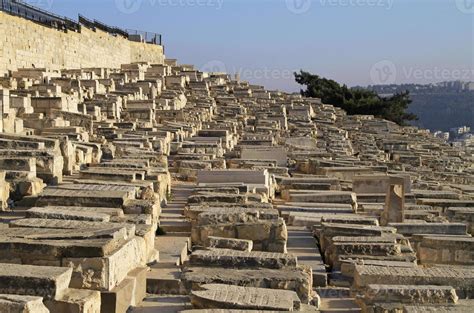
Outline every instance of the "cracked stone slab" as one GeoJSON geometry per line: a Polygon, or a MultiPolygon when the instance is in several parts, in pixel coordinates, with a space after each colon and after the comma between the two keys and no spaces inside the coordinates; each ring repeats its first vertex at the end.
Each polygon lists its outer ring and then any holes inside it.
{"type": "Polygon", "coordinates": [[[200,287],[204,290],[192,291],[191,302],[197,308],[241,309],[273,310],[280,311],[291,311],[299,309],[301,303],[295,291],[236,286],[221,284],[207,284],[200,287]]]}

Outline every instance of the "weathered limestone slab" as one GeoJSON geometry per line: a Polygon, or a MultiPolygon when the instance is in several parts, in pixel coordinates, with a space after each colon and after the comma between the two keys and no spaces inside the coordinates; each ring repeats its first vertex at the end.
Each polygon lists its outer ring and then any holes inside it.
{"type": "Polygon", "coordinates": [[[359,175],[352,177],[352,190],[357,193],[381,193],[385,194],[387,190],[390,183],[390,178],[396,176],[404,179],[405,193],[411,193],[411,180],[409,174],[398,173],[395,175],[379,174],[359,175]]]}
{"type": "Polygon", "coordinates": [[[112,207],[122,207],[122,206],[127,198],[127,193],[122,191],[100,191],[78,190],[70,190],[47,188],[43,192],[39,197],[37,205],[44,206],[67,206],[112,207]]]}
{"type": "Polygon", "coordinates": [[[290,197],[288,200],[292,202],[305,202],[328,203],[334,203],[349,204],[353,207],[353,211],[357,211],[357,199],[356,194],[351,192],[333,191],[309,191],[305,192],[299,191],[295,191],[295,193],[290,193],[290,197]]]}
{"type": "Polygon", "coordinates": [[[251,252],[238,251],[226,249],[214,249],[212,250],[198,250],[193,252],[190,256],[190,264],[197,266],[212,266],[236,268],[243,268],[254,267],[278,269],[288,267],[297,267],[297,260],[295,255],[279,253],[259,252],[255,251],[251,252]]]}
{"type": "Polygon", "coordinates": [[[128,312],[131,306],[138,306],[146,296],[146,275],[148,271],[148,267],[137,267],[137,268],[129,272],[126,277],[122,282],[111,290],[101,292],[101,312],[111,312],[124,313],[128,312]]]}
{"type": "Polygon", "coordinates": [[[197,221],[197,225],[203,225],[225,223],[254,223],[259,221],[260,217],[259,211],[241,211],[233,212],[229,210],[224,211],[213,211],[215,212],[210,211],[204,212],[198,215],[197,221]]]}
{"type": "Polygon", "coordinates": [[[121,181],[132,182],[136,180],[145,180],[145,171],[139,170],[129,170],[113,168],[103,168],[93,167],[86,170],[81,170],[80,175],[81,178],[88,179],[109,180],[116,181],[121,181]]]}
{"type": "Polygon", "coordinates": [[[316,236],[320,238],[319,239],[322,251],[324,251],[330,244],[331,238],[338,236],[350,236],[357,237],[376,236],[380,237],[386,234],[392,234],[396,233],[396,229],[392,227],[375,226],[367,225],[347,224],[325,223],[321,223],[322,227],[320,231],[316,232],[316,236]]]}
{"type": "Polygon", "coordinates": [[[213,267],[189,267],[184,270],[181,277],[187,289],[192,290],[199,290],[201,285],[214,283],[250,287],[290,290],[295,291],[303,303],[308,303],[312,297],[312,281],[311,270],[308,268],[262,269],[220,269],[213,267]]]}
{"type": "Polygon", "coordinates": [[[388,226],[396,228],[397,232],[405,235],[422,234],[438,234],[461,235],[467,235],[467,228],[466,224],[460,223],[410,223],[406,222],[404,223],[390,223],[388,226]]]}
{"type": "Polygon", "coordinates": [[[474,200],[466,200],[444,199],[438,199],[420,198],[422,199],[417,199],[417,204],[425,205],[429,205],[435,207],[447,208],[450,207],[474,207],[474,200]]]}
{"type": "Polygon", "coordinates": [[[99,222],[81,221],[69,220],[47,219],[25,218],[12,221],[9,223],[10,228],[20,227],[23,228],[33,228],[33,231],[29,230],[24,230],[20,232],[16,232],[11,229],[4,235],[23,238],[42,238],[46,239],[57,238],[63,239],[72,238],[102,238],[127,239],[134,236],[136,229],[136,225],[127,223],[111,223],[99,222]],[[72,236],[67,236],[71,232],[70,230],[76,230],[78,229],[82,232],[82,236],[78,236],[77,230],[72,232],[72,236]],[[46,229],[69,230],[59,232],[51,231],[45,231],[40,229],[46,229]],[[45,234],[45,236],[36,236],[36,234],[45,234]],[[83,236],[90,232],[90,235],[83,236]]]}
{"type": "Polygon", "coordinates": [[[258,214],[259,219],[277,219],[279,215],[277,210],[269,209],[265,207],[261,208],[257,208],[257,204],[253,205],[246,205],[250,207],[245,207],[245,205],[240,206],[239,204],[228,204],[231,206],[221,203],[207,203],[209,204],[197,205],[189,205],[185,208],[184,215],[189,218],[193,220],[197,220],[199,215],[203,213],[228,214],[232,215],[235,214],[244,214],[248,213],[253,214],[258,214]]]}
{"type": "Polygon", "coordinates": [[[71,279],[72,269],[60,267],[34,266],[27,265],[7,264],[0,263],[0,294],[16,294],[42,297],[46,299],[59,299],[63,296],[67,289],[71,279]]]}
{"type": "Polygon", "coordinates": [[[384,210],[381,217],[381,225],[385,226],[390,223],[403,223],[404,219],[405,193],[405,183],[404,178],[396,177],[390,177],[386,192],[386,194],[384,210]]]}
{"type": "Polygon", "coordinates": [[[230,203],[243,204],[247,202],[247,195],[239,195],[212,193],[208,193],[200,192],[200,193],[192,195],[188,198],[188,203],[192,204],[205,203],[216,203],[220,202],[225,203],[230,203]]]}
{"type": "Polygon", "coordinates": [[[74,256],[62,259],[62,263],[66,266],[73,268],[73,274],[71,282],[71,287],[80,289],[85,288],[104,291],[109,291],[122,282],[130,271],[137,267],[145,265],[148,257],[148,253],[144,239],[139,237],[133,237],[111,254],[105,257],[97,258],[92,257],[88,258],[82,258],[74,256]]]}
{"type": "Polygon", "coordinates": [[[68,209],[53,207],[37,207],[29,209],[26,213],[26,217],[33,218],[59,219],[74,220],[92,221],[101,222],[110,222],[110,215],[102,213],[98,213],[91,211],[75,211],[72,209],[68,209]]]}
{"type": "Polygon", "coordinates": [[[422,305],[423,304],[415,305],[404,305],[403,309],[403,313],[471,313],[474,301],[469,299],[459,300],[455,305],[451,304],[447,305],[432,304],[422,305]]]}
{"type": "Polygon", "coordinates": [[[249,252],[252,251],[253,245],[253,241],[249,240],[230,238],[226,238],[209,236],[206,245],[207,247],[212,248],[228,249],[241,251],[245,251],[249,252]]]}
{"type": "Polygon", "coordinates": [[[62,156],[52,151],[46,150],[22,150],[0,149],[0,156],[4,157],[13,158],[19,157],[24,158],[35,158],[36,162],[37,176],[42,179],[47,183],[56,184],[62,182],[63,170],[64,161],[62,156]]]}
{"type": "Polygon", "coordinates": [[[11,313],[48,313],[50,312],[47,307],[43,303],[43,297],[28,296],[18,295],[0,294],[0,312],[11,313]]]}
{"type": "Polygon", "coordinates": [[[260,220],[250,223],[225,223],[202,225],[195,225],[192,229],[191,236],[194,244],[198,244],[205,245],[209,236],[218,237],[233,238],[249,240],[253,240],[253,250],[262,251],[286,253],[287,230],[285,222],[281,219],[277,219],[275,220],[260,220]]]}
{"type": "Polygon", "coordinates": [[[319,225],[323,222],[329,223],[348,224],[357,224],[378,226],[378,218],[364,216],[353,214],[342,214],[320,213],[293,212],[292,212],[288,216],[288,221],[289,225],[302,226],[310,226],[319,225]]]}
{"type": "Polygon", "coordinates": [[[312,206],[311,203],[303,203],[299,204],[295,203],[287,203],[284,205],[277,205],[275,206],[278,210],[283,218],[288,218],[292,212],[299,213],[329,214],[353,214],[353,210],[351,204],[326,204],[314,203],[312,206]]]}
{"type": "Polygon", "coordinates": [[[447,237],[447,236],[440,237],[432,236],[424,236],[417,248],[417,254],[421,264],[443,264],[474,265],[474,238],[470,237],[464,238],[466,237],[461,238],[454,236],[447,237]]]}
{"type": "Polygon", "coordinates": [[[81,289],[76,289],[68,288],[60,299],[54,300],[46,300],[45,303],[46,307],[52,312],[64,312],[91,313],[100,312],[100,307],[101,301],[100,292],[96,291],[81,289]]]}
{"type": "Polygon", "coordinates": [[[241,183],[253,185],[261,185],[267,188],[270,188],[270,177],[267,170],[260,171],[244,170],[238,169],[236,170],[223,170],[203,171],[199,171],[197,176],[197,180],[198,184],[221,183],[241,183]]]}
{"type": "Polygon", "coordinates": [[[407,285],[425,285],[452,286],[456,291],[457,295],[461,298],[471,298],[474,294],[474,269],[471,267],[452,266],[448,267],[433,267],[425,268],[421,267],[415,268],[384,267],[367,265],[356,265],[354,280],[354,287],[359,288],[364,288],[371,284],[407,285]]]}
{"type": "Polygon", "coordinates": [[[5,180],[6,173],[4,171],[0,171],[0,211],[3,211],[7,209],[9,205],[8,206],[8,201],[10,194],[10,184],[7,182],[5,180]]]}
{"type": "Polygon", "coordinates": [[[110,181],[106,181],[108,182],[102,184],[98,184],[86,183],[79,183],[84,180],[80,180],[73,184],[65,184],[57,186],[54,188],[69,190],[92,191],[101,191],[106,192],[113,191],[126,192],[129,199],[134,199],[137,195],[137,191],[139,188],[135,186],[131,185],[126,185],[127,183],[120,184],[116,182],[110,181]]]}
{"type": "Polygon", "coordinates": [[[362,261],[364,265],[392,267],[413,268],[417,267],[416,258],[414,258],[411,262],[407,261],[398,261],[382,260],[374,258],[366,258],[360,259],[350,255],[348,256],[342,256],[339,258],[341,271],[342,274],[348,277],[353,277],[354,275],[356,265],[360,264],[362,261]]]}
{"type": "Polygon", "coordinates": [[[200,287],[204,290],[192,291],[191,301],[194,307],[206,309],[210,308],[227,309],[250,309],[265,310],[288,311],[298,311],[300,307],[300,300],[294,291],[235,286],[220,284],[207,284],[200,287]]]}
{"type": "Polygon", "coordinates": [[[378,303],[385,303],[410,304],[453,304],[457,302],[458,298],[456,292],[453,287],[449,286],[423,285],[419,286],[415,285],[393,285],[369,284],[363,294],[362,298],[357,302],[361,303],[364,307],[378,303]]]}
{"type": "Polygon", "coordinates": [[[287,166],[287,153],[284,148],[276,147],[258,147],[253,149],[245,148],[241,148],[241,159],[247,159],[254,160],[252,159],[263,160],[276,160],[279,167],[280,166],[287,166]]]}

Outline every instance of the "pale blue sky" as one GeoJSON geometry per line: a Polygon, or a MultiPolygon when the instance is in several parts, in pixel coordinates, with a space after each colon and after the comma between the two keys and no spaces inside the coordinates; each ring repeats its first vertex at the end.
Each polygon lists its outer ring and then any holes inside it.
{"type": "Polygon", "coordinates": [[[304,69],[352,86],[394,82],[399,83],[411,82],[422,83],[461,79],[474,81],[474,0],[28,0],[32,3],[61,15],[77,18],[78,13],[114,26],[159,32],[163,35],[167,57],[179,59],[181,63],[193,64],[202,69],[224,69],[230,73],[240,72],[242,78],[274,88],[292,91],[299,89],[291,74],[295,70],[304,69]]]}

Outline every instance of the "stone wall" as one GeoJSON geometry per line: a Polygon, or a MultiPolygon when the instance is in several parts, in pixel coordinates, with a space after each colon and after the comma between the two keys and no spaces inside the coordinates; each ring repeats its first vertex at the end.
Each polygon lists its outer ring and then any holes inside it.
{"type": "Polygon", "coordinates": [[[64,32],[43,26],[25,19],[13,16],[0,12],[0,61],[0,75],[10,70],[15,70],[19,68],[32,68],[30,67],[55,69],[66,68],[71,69],[89,67],[100,67],[119,68],[121,64],[125,64],[140,61],[146,61],[154,63],[163,63],[163,46],[128,41],[122,37],[115,37],[99,30],[95,31],[82,27],[81,33],[70,32],[64,32]]]}

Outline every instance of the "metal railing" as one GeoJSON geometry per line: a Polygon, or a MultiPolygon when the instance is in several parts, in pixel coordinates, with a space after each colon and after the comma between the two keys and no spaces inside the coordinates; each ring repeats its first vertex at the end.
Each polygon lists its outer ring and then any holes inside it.
{"type": "Polygon", "coordinates": [[[91,20],[79,14],[78,19],[80,24],[90,29],[94,30],[94,31],[98,29],[108,33],[115,36],[115,35],[119,35],[125,37],[123,38],[128,38],[129,34],[124,30],[120,28],[107,25],[99,21],[95,20],[91,20]]]}
{"type": "Polygon", "coordinates": [[[30,5],[20,0],[0,0],[0,10],[9,14],[17,16],[36,22],[45,26],[51,27],[63,31],[71,31],[80,32],[80,27],[79,23],[65,17],[62,17],[33,6],[30,5]]]}
{"type": "Polygon", "coordinates": [[[61,31],[70,31],[81,32],[81,25],[95,31],[97,28],[114,36],[121,36],[132,41],[144,42],[150,44],[162,45],[162,38],[161,34],[135,30],[126,30],[116,27],[109,26],[96,20],[90,20],[81,15],[78,16],[78,22],[72,20],[68,18],[59,16],[28,4],[20,0],[0,0],[0,10],[9,14],[17,16],[36,22],[45,26],[57,29],[61,31]]]}
{"type": "Polygon", "coordinates": [[[129,39],[133,41],[138,41],[145,42],[151,44],[162,45],[162,35],[157,33],[135,30],[127,29],[126,31],[129,35],[129,39]]]}

